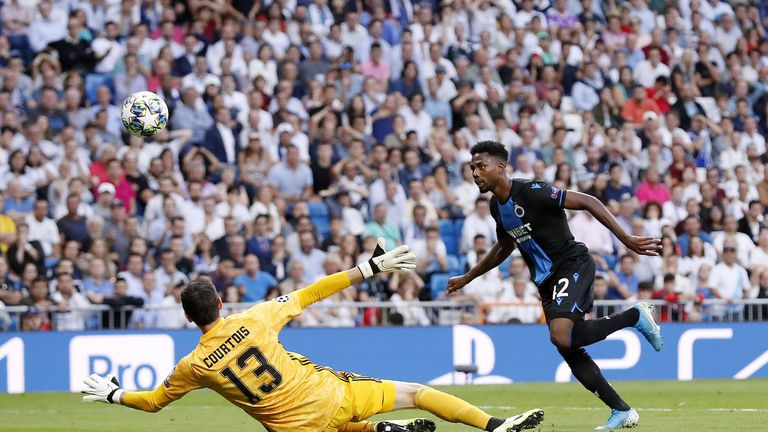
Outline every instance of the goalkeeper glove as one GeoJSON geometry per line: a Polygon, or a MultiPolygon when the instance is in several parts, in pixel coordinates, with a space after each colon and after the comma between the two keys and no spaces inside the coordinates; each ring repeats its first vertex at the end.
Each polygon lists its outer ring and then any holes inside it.
{"type": "Polygon", "coordinates": [[[416,257],[414,253],[410,252],[408,245],[402,245],[390,251],[385,251],[384,246],[386,241],[383,237],[379,237],[372,258],[357,267],[366,279],[376,274],[382,272],[388,273],[398,271],[405,272],[416,269],[416,257]]]}
{"type": "Polygon", "coordinates": [[[120,404],[122,395],[126,392],[121,388],[117,379],[114,375],[109,375],[105,378],[92,373],[89,377],[85,378],[83,382],[88,388],[81,393],[85,394],[82,401],[90,403],[98,402],[114,404],[115,403],[120,404]]]}

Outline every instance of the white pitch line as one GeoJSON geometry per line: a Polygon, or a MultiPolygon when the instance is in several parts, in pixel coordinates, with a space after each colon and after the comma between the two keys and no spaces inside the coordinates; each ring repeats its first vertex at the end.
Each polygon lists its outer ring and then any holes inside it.
{"type": "MultiPolygon", "coordinates": [[[[716,408],[636,408],[637,411],[654,412],[670,412],[693,411],[718,412],[741,412],[758,413],[768,412],[768,409],[752,408],[721,408],[716,408]]],[[[607,408],[595,407],[585,407],[563,406],[546,406],[541,409],[561,409],[579,411],[601,411],[607,408]]],[[[482,405],[478,408],[485,409],[498,409],[509,410],[522,409],[522,407],[510,406],[496,406],[482,405]]]]}

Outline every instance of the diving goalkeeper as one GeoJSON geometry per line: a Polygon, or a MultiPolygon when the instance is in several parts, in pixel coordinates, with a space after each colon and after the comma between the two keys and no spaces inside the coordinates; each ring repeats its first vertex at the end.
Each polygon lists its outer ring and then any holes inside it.
{"type": "Polygon", "coordinates": [[[395,410],[415,407],[429,412],[447,421],[461,423],[483,430],[497,432],[515,432],[537,426],[544,419],[542,410],[534,410],[506,419],[497,418],[458,398],[420,384],[381,380],[315,365],[303,356],[286,351],[278,340],[280,330],[306,307],[380,272],[409,271],[415,269],[415,255],[404,245],[386,253],[384,249],[384,239],[380,237],[372,258],[355,268],[328,276],[298,291],[255,306],[239,314],[221,317],[222,302],[209,279],[197,278],[181,291],[181,302],[187,318],[198,326],[203,334],[196,349],[182,359],[162,384],[152,391],[127,391],[120,388],[116,378],[92,375],[85,379],[84,402],[115,403],[143,411],[156,412],[194,389],[210,388],[263,424],[271,432],[387,432],[431,432],[436,428],[434,422],[424,419],[372,422],[363,421],[374,415],[395,410]]]}

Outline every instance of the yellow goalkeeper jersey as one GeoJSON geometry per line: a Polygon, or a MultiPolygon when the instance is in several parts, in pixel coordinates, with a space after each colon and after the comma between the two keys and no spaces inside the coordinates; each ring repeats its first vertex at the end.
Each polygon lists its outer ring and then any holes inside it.
{"type": "Polygon", "coordinates": [[[301,290],[255,306],[242,313],[228,316],[203,335],[195,350],[183,358],[160,386],[152,392],[127,392],[123,402],[127,406],[148,411],[156,411],[196,388],[210,388],[240,408],[273,432],[317,432],[326,427],[336,414],[344,400],[345,384],[349,379],[348,375],[337,373],[327,368],[314,365],[304,357],[287,351],[278,340],[278,333],[290,319],[302,313],[301,290]]]}

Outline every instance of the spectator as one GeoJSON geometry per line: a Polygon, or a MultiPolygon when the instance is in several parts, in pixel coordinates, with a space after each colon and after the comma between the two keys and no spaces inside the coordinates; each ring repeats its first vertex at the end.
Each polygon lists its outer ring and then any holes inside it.
{"type": "Polygon", "coordinates": [[[51,299],[57,304],[56,319],[56,330],[83,331],[85,328],[85,319],[86,315],[85,311],[90,305],[85,296],[76,290],[73,281],[72,275],[68,273],[58,273],[56,277],[56,291],[51,295],[51,299]]]}
{"type": "Polygon", "coordinates": [[[475,211],[466,217],[461,235],[460,249],[464,254],[471,249],[474,238],[478,235],[483,235],[491,244],[496,243],[497,240],[495,223],[491,214],[490,205],[486,198],[480,196],[475,203],[475,211]]]}
{"type": "Polygon", "coordinates": [[[38,271],[43,272],[45,256],[43,249],[39,241],[34,240],[30,240],[29,226],[25,223],[19,223],[17,226],[16,241],[10,245],[7,253],[9,268],[18,275],[21,275],[24,269],[27,264],[32,264],[37,267],[38,271]]]}
{"type": "MultiPolygon", "coordinates": [[[[734,243],[724,243],[723,247],[722,262],[716,265],[713,271],[713,288],[712,293],[713,297],[725,299],[730,301],[746,298],[751,287],[746,270],[740,265],[736,263],[738,245],[734,243]]],[[[743,313],[743,307],[739,305],[728,305],[716,309],[715,313],[717,317],[724,319],[739,319],[743,313]]]]}
{"type": "Polygon", "coordinates": [[[60,245],[61,239],[58,227],[55,221],[48,217],[49,209],[48,201],[38,198],[35,202],[33,213],[26,218],[26,223],[29,228],[29,239],[33,241],[38,241],[42,247],[44,254],[46,258],[56,257],[60,256],[61,249],[60,245]]]}
{"type": "Polygon", "coordinates": [[[365,225],[365,231],[361,234],[365,237],[372,237],[376,238],[383,237],[386,241],[385,249],[390,250],[402,242],[400,231],[397,226],[386,221],[387,213],[387,206],[383,202],[375,206],[372,220],[365,225]]]}

